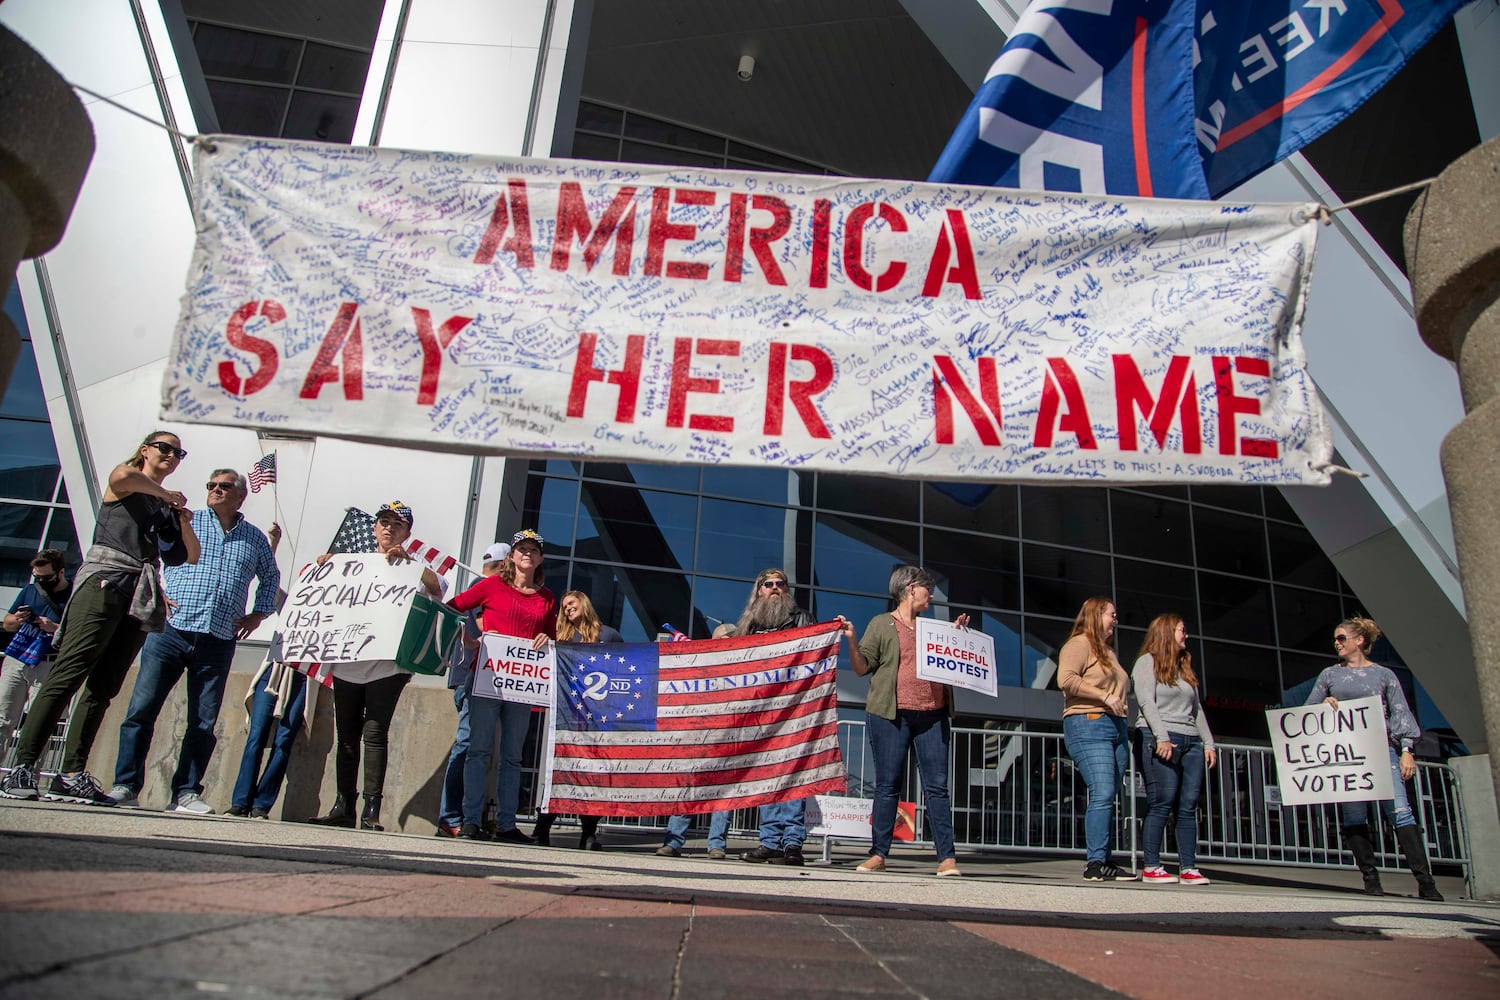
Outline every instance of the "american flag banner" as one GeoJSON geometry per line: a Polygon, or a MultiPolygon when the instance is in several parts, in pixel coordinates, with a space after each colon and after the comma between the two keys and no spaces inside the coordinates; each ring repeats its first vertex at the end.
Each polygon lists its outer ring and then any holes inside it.
{"type": "Polygon", "coordinates": [[[438,548],[427,543],[415,537],[410,537],[405,546],[406,550],[415,558],[433,569],[436,574],[440,576],[447,574],[457,563],[456,558],[438,548]]]}
{"type": "Polygon", "coordinates": [[[333,686],[333,664],[327,664],[319,662],[286,662],[288,666],[305,675],[311,680],[331,690],[333,686]]]}
{"type": "Polygon", "coordinates": [[[328,552],[336,554],[343,553],[372,553],[377,551],[378,545],[373,532],[376,518],[357,508],[348,508],[345,517],[337,530],[328,552]]]}
{"type": "Polygon", "coordinates": [[[248,481],[251,492],[258,493],[264,484],[273,484],[277,482],[276,453],[272,452],[266,455],[253,465],[249,474],[248,481]]]}
{"type": "Polygon", "coordinates": [[[836,673],[840,624],[834,621],[785,631],[721,639],[629,644],[557,644],[556,699],[545,777],[549,811],[621,816],[660,815],[733,809],[844,791],[846,775],[838,743],[836,673]]]}

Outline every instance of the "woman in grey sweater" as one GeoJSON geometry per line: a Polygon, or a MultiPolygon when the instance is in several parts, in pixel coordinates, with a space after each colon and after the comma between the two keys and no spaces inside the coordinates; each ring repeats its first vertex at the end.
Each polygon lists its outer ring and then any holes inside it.
{"type": "MultiPolygon", "coordinates": [[[[1380,697],[1386,721],[1395,798],[1377,803],[1386,821],[1395,827],[1396,838],[1405,859],[1418,884],[1420,899],[1443,901],[1432,877],[1423,838],[1408,800],[1404,783],[1416,775],[1416,766],[1412,748],[1421,731],[1393,671],[1370,660],[1367,653],[1382,632],[1370,618],[1350,617],[1339,623],[1332,640],[1341,663],[1322,670],[1305,704],[1325,703],[1337,709],[1340,700],[1380,697]]],[[[1367,802],[1339,803],[1342,832],[1361,873],[1366,894],[1383,895],[1369,822],[1371,803],[1367,802]]]]}
{"type": "Polygon", "coordinates": [[[1174,614],[1161,614],[1152,621],[1132,673],[1134,692],[1141,711],[1136,728],[1136,749],[1147,792],[1148,811],[1144,821],[1144,883],[1199,885],[1211,882],[1196,868],[1197,806],[1205,780],[1205,766],[1214,767],[1217,757],[1213,736],[1203,715],[1198,693],[1198,683],[1186,645],[1187,631],[1183,619],[1174,614]],[[1161,864],[1160,857],[1168,814],[1176,810],[1176,837],[1179,860],[1179,876],[1172,876],[1161,864]]]}

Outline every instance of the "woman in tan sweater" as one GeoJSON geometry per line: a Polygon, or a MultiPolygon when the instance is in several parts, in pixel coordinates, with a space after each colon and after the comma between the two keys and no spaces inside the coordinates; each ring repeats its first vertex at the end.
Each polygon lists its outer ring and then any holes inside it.
{"type": "Polygon", "coordinates": [[[1134,881],[1135,873],[1116,867],[1112,861],[1116,801],[1128,763],[1127,725],[1129,678],[1113,651],[1117,614],[1113,602],[1107,597],[1091,597],[1085,602],[1059,655],[1058,682],[1064,694],[1064,733],[1067,750],[1088,788],[1088,805],[1084,820],[1087,860],[1084,878],[1089,881],[1134,881]]]}

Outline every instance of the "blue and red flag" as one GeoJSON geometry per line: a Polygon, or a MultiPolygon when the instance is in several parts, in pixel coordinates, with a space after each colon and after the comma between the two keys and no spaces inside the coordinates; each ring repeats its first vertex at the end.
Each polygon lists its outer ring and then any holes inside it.
{"type": "Polygon", "coordinates": [[[1467,0],[1037,0],[1026,8],[930,176],[930,181],[1085,193],[1204,199],[1221,195],[1326,132],[1378,90],[1467,0]]]}
{"type": "Polygon", "coordinates": [[[775,632],[724,639],[620,644],[557,644],[555,693],[548,811],[621,816],[678,814],[740,808],[844,791],[845,770],[839,748],[836,673],[840,624],[833,622],[775,632]]]}

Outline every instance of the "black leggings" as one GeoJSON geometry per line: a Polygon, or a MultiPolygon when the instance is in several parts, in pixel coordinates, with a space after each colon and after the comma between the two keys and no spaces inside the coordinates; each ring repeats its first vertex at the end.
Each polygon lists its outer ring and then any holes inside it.
{"type": "Polygon", "coordinates": [[[344,681],[335,676],[333,682],[336,729],[336,789],[352,809],[361,741],[364,749],[364,776],[363,791],[366,796],[382,796],[387,763],[389,726],[402,691],[411,678],[410,673],[401,673],[367,683],[344,681]]]}

